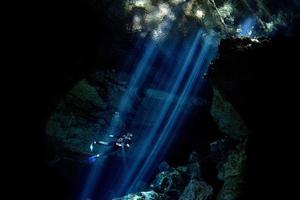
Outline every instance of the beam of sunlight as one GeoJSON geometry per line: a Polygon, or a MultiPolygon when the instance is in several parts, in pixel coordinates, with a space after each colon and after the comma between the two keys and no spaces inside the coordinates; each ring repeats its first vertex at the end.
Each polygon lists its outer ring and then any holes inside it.
{"type": "Polygon", "coordinates": [[[191,74],[189,80],[185,86],[185,88],[177,102],[176,107],[180,108],[181,106],[181,114],[179,114],[177,118],[177,122],[172,131],[173,134],[169,134],[169,138],[164,140],[164,148],[160,148],[159,151],[159,156],[162,157],[167,150],[169,146],[175,138],[177,134],[175,134],[177,130],[180,126],[180,122],[183,122],[184,120],[185,115],[183,113],[186,109],[182,106],[186,106],[186,102],[188,102],[188,99],[192,98],[193,92],[196,91],[200,91],[203,83],[203,75],[207,73],[208,69],[209,66],[212,60],[216,57],[218,50],[217,44],[219,44],[219,38],[212,34],[208,36],[207,36],[205,40],[204,44],[194,65],[194,70],[191,74]]]}
{"type": "MultiPolygon", "coordinates": [[[[157,53],[160,47],[158,43],[154,41],[150,40],[151,41],[146,42],[146,47],[143,51],[144,53],[139,60],[137,64],[133,64],[136,66],[134,71],[131,76],[130,83],[129,81],[128,87],[125,93],[121,99],[117,110],[121,117],[125,120],[126,116],[126,109],[130,108],[133,104],[135,98],[135,94],[136,90],[143,82],[147,76],[153,61],[154,61],[157,53]]],[[[97,178],[98,178],[103,165],[98,164],[94,164],[91,169],[88,177],[82,191],[80,199],[84,200],[90,196],[94,189],[97,178]]],[[[105,135],[117,134],[115,133],[119,131],[118,129],[120,124],[118,120],[113,118],[110,123],[110,127],[105,135]]],[[[136,52],[133,52],[133,54],[125,64],[126,68],[135,61],[136,52]]],[[[139,38],[135,45],[135,48],[141,47],[144,42],[139,38]]],[[[169,28],[166,32],[168,35],[169,28]]],[[[104,164],[106,160],[102,162],[104,164]]],[[[172,24],[170,22],[170,27],[172,24]]],[[[90,158],[93,159],[93,157],[90,158]]]]}
{"type": "Polygon", "coordinates": [[[211,36],[208,36],[205,40],[201,51],[196,61],[192,71],[177,102],[171,114],[168,118],[168,120],[158,138],[155,145],[152,149],[150,154],[148,156],[142,167],[129,188],[128,191],[131,191],[138,187],[138,184],[149,171],[153,165],[153,164],[157,159],[158,154],[160,154],[160,149],[166,149],[166,143],[171,142],[172,132],[174,138],[175,133],[173,132],[174,128],[177,124],[179,116],[181,115],[184,103],[188,99],[197,79],[199,76],[205,60],[210,50],[211,40],[211,36]]]}
{"type": "Polygon", "coordinates": [[[177,68],[175,79],[167,80],[167,84],[172,87],[168,91],[170,94],[161,106],[154,105],[154,110],[153,114],[149,116],[149,114],[144,117],[147,118],[152,117],[156,120],[150,130],[145,131],[146,137],[143,139],[142,144],[138,150],[139,151],[135,161],[131,165],[129,171],[125,172],[127,173],[125,178],[122,182],[118,188],[118,192],[114,193],[119,196],[128,186],[139,167],[143,161],[144,158],[147,154],[151,148],[151,145],[156,136],[158,130],[161,126],[166,115],[171,106],[172,100],[179,89],[189,68],[189,66],[195,53],[196,47],[198,46],[201,36],[201,31],[198,31],[187,51],[183,54],[182,59],[174,68],[175,71],[177,68]]]}

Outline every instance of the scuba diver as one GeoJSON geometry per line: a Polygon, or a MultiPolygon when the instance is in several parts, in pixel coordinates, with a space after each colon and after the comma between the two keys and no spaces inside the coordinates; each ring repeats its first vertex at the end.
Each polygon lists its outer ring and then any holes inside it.
{"type": "MultiPolygon", "coordinates": [[[[132,143],[132,140],[133,134],[128,132],[127,133],[117,138],[110,142],[101,141],[95,141],[91,143],[90,148],[91,152],[93,152],[95,144],[96,145],[104,145],[112,148],[110,148],[103,152],[97,154],[90,157],[89,160],[93,162],[94,161],[99,157],[101,156],[105,156],[116,152],[121,149],[124,149],[125,147],[129,148],[130,147],[132,143]]],[[[114,138],[116,137],[113,135],[109,135],[109,137],[114,138]]]]}

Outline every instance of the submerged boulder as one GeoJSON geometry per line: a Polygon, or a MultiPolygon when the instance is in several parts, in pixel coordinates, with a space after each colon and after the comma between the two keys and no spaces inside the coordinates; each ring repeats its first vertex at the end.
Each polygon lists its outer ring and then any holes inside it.
{"type": "Polygon", "coordinates": [[[200,181],[195,179],[191,179],[187,186],[185,188],[179,199],[180,200],[209,200],[213,193],[213,188],[205,182],[204,181],[200,181]]]}
{"type": "Polygon", "coordinates": [[[153,182],[150,186],[152,188],[156,191],[160,192],[161,193],[180,193],[187,181],[187,177],[174,168],[169,169],[171,170],[161,172],[158,174],[153,182]]]}

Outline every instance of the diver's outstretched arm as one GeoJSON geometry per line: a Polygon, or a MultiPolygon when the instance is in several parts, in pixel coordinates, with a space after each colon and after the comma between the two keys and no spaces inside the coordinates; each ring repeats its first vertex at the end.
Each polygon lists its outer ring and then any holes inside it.
{"type": "Polygon", "coordinates": [[[95,141],[97,145],[98,144],[105,145],[109,145],[109,142],[101,141],[95,141]]]}
{"type": "Polygon", "coordinates": [[[95,141],[90,144],[90,151],[94,151],[93,150],[95,144],[102,145],[111,146],[112,144],[112,142],[107,142],[103,141],[99,140],[101,141],[95,141]]]}

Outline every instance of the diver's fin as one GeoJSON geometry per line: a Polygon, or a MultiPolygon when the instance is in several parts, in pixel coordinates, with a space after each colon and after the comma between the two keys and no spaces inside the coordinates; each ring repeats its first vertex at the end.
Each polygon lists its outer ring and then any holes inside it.
{"type": "Polygon", "coordinates": [[[104,154],[100,153],[89,157],[88,160],[89,158],[89,162],[95,162],[97,159],[98,158],[104,154]]]}
{"type": "Polygon", "coordinates": [[[92,153],[93,149],[93,146],[94,142],[90,144],[90,150],[92,153]]]}

